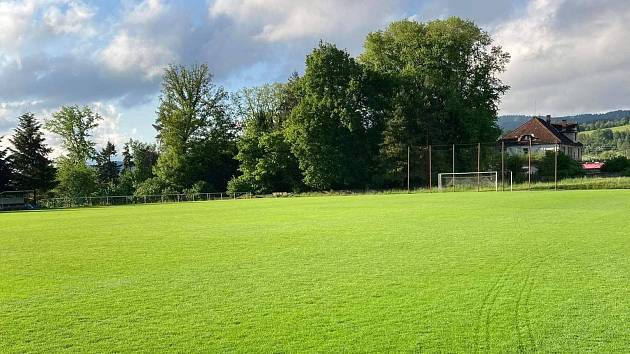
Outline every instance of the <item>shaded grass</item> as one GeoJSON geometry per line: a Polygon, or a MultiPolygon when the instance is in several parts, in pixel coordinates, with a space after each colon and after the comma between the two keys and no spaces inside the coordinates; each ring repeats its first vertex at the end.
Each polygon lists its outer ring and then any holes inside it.
{"type": "Polygon", "coordinates": [[[565,351],[624,352],[630,345],[630,249],[629,230],[630,191],[575,191],[571,192],[503,193],[461,193],[260,199],[0,214],[0,352],[46,351],[228,351],[251,352],[429,351],[466,352],[565,351]]]}

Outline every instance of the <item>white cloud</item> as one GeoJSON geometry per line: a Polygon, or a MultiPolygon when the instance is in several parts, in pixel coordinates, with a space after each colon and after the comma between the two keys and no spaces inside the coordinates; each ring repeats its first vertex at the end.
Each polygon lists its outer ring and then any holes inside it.
{"type": "Polygon", "coordinates": [[[95,13],[95,8],[85,5],[81,0],[40,0],[0,1],[0,51],[14,55],[22,54],[24,47],[31,47],[37,49],[50,45],[52,41],[58,37],[71,34],[84,36],[96,33],[90,22],[95,13]]]}
{"type": "Polygon", "coordinates": [[[128,6],[126,18],[126,22],[130,24],[147,24],[152,22],[158,19],[166,13],[168,6],[160,0],[145,0],[132,6],[128,6]]]}
{"type": "Polygon", "coordinates": [[[0,47],[5,49],[17,47],[24,39],[28,34],[28,29],[32,23],[32,17],[36,9],[36,3],[33,1],[7,1],[5,2],[0,2],[0,47]]]}
{"type": "Polygon", "coordinates": [[[241,25],[253,27],[257,37],[268,42],[291,40],[308,37],[319,37],[342,32],[350,32],[369,26],[373,29],[388,21],[394,9],[398,8],[398,1],[392,2],[376,0],[347,0],[343,2],[332,0],[217,0],[210,7],[210,17],[228,16],[241,25]]]}
{"type": "Polygon", "coordinates": [[[129,139],[120,132],[121,114],[115,105],[101,102],[96,102],[92,105],[95,112],[99,114],[103,119],[99,122],[99,126],[94,130],[94,140],[98,146],[102,147],[109,141],[113,143],[118,147],[120,147],[129,139]]]}
{"type": "Polygon", "coordinates": [[[147,37],[137,36],[132,36],[123,31],[115,36],[108,46],[102,50],[101,55],[103,62],[110,68],[120,73],[131,72],[141,72],[146,79],[152,79],[162,74],[164,67],[169,63],[175,60],[176,56],[171,50],[161,45],[159,42],[147,37]]]}
{"type": "Polygon", "coordinates": [[[73,1],[66,4],[66,10],[59,6],[50,6],[45,12],[43,16],[44,23],[56,34],[75,34],[90,35],[94,33],[94,29],[90,25],[90,21],[95,14],[95,9],[77,1],[73,1]]]}
{"type": "Polygon", "coordinates": [[[160,0],[145,0],[138,3],[126,3],[124,7],[124,16],[120,19],[113,37],[109,43],[99,52],[99,56],[108,68],[120,73],[139,73],[146,80],[153,80],[161,75],[165,66],[175,61],[178,57],[173,47],[177,47],[177,42],[182,40],[179,25],[168,21],[170,5],[165,4],[160,0]]]}
{"type": "Polygon", "coordinates": [[[496,39],[513,57],[503,78],[512,88],[502,104],[502,112],[509,113],[554,114],[554,115],[606,110],[630,106],[627,98],[630,94],[630,43],[627,39],[630,16],[630,4],[625,0],[613,1],[585,0],[579,1],[557,0],[535,0],[528,6],[524,16],[501,25],[496,33],[496,39]]]}

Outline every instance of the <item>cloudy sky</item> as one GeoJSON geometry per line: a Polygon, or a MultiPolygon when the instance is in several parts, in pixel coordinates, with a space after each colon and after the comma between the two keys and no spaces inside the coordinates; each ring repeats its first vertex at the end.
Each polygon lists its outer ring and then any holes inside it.
{"type": "Polygon", "coordinates": [[[471,19],[487,30],[513,57],[503,78],[512,88],[504,98],[501,107],[501,113],[546,114],[557,115],[630,108],[630,1],[626,0],[249,0],[24,0],[20,1],[0,0],[0,136],[14,128],[17,115],[30,110],[43,119],[62,104],[87,104],[92,106],[106,119],[96,134],[99,144],[109,139],[119,144],[131,137],[149,141],[155,136],[151,124],[154,120],[162,68],[169,63],[208,63],[220,84],[231,90],[267,82],[284,81],[292,71],[302,71],[305,56],[321,39],[332,42],[356,55],[360,54],[363,40],[368,32],[382,28],[394,20],[408,18],[423,21],[455,15],[471,19]]]}

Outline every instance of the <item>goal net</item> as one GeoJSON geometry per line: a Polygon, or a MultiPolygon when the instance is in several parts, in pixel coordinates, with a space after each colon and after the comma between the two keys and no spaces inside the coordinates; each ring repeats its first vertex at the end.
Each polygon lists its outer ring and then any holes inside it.
{"type": "Polygon", "coordinates": [[[499,191],[499,179],[498,172],[494,171],[489,172],[472,172],[450,173],[438,173],[438,191],[469,191],[473,190],[482,191],[499,191]]]}

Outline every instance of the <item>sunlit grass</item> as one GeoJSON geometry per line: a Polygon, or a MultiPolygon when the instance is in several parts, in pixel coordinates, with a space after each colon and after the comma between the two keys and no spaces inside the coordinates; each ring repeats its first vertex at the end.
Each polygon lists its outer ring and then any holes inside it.
{"type": "Polygon", "coordinates": [[[16,352],[69,350],[75,352],[181,351],[296,352],[410,352],[506,352],[529,351],[558,352],[625,352],[630,345],[630,191],[584,191],[489,193],[436,193],[261,199],[96,208],[0,214],[0,352],[16,352]]]}

